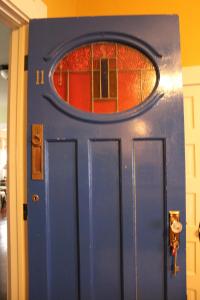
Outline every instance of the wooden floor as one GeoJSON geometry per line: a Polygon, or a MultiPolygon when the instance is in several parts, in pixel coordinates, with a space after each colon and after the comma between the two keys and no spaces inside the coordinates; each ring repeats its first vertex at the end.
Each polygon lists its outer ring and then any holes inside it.
{"type": "Polygon", "coordinates": [[[7,223],[6,212],[3,208],[1,212],[0,210],[0,300],[6,300],[7,298],[7,223]]]}

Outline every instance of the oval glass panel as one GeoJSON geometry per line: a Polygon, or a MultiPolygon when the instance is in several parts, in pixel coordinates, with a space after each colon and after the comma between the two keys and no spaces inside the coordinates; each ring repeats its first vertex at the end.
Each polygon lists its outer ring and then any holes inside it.
{"type": "Polygon", "coordinates": [[[128,110],[143,103],[153,91],[156,84],[157,77],[155,67],[148,57],[136,49],[119,43],[103,42],[99,42],[82,46],[70,52],[58,62],[53,72],[53,83],[56,91],[61,99],[77,109],[87,112],[102,114],[108,114],[120,112],[128,110]]]}

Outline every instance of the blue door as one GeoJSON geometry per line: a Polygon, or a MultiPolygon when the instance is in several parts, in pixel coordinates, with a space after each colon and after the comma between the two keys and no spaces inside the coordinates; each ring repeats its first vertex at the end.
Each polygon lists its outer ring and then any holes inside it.
{"type": "MultiPolygon", "coordinates": [[[[119,16],[106,17],[33,20],[30,24],[28,113],[28,206],[29,250],[29,300],[186,300],[185,279],[185,212],[183,105],[181,86],[178,17],[174,16],[119,16]],[[170,228],[169,211],[178,211],[183,227],[182,233],[174,235],[175,243],[179,239],[177,248],[170,249],[170,228]],[[174,269],[176,263],[181,269],[174,269]]],[[[178,225],[174,223],[176,227],[173,232],[179,232],[178,225]]]]}

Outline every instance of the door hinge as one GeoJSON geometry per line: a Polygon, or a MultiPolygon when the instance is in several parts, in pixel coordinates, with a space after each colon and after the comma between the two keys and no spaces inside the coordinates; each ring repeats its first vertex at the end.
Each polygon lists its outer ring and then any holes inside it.
{"type": "Polygon", "coordinates": [[[25,55],[24,58],[24,71],[28,71],[28,55],[25,55]]]}
{"type": "Polygon", "coordinates": [[[26,220],[27,220],[28,214],[28,208],[26,203],[24,203],[23,206],[23,219],[26,220]]]}

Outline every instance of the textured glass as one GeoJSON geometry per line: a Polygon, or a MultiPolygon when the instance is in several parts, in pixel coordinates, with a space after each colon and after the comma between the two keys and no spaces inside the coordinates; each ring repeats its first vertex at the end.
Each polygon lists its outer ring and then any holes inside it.
{"type": "Polygon", "coordinates": [[[116,70],[110,70],[109,73],[109,81],[110,97],[112,98],[116,98],[117,96],[117,77],[116,70]]]}
{"type": "Polygon", "coordinates": [[[95,59],[100,58],[112,58],[116,57],[116,44],[114,43],[95,43],[97,44],[93,44],[93,56],[95,59]]]}
{"type": "Polygon", "coordinates": [[[137,49],[119,43],[99,42],[83,46],[72,51],[59,61],[54,70],[52,78],[55,89],[60,98],[77,109],[88,112],[101,114],[105,113],[107,114],[125,111],[133,108],[139,105],[147,99],[153,91],[155,87],[157,78],[155,68],[150,59],[137,49]]]}
{"type": "Polygon", "coordinates": [[[99,99],[100,97],[100,71],[96,70],[98,71],[95,70],[93,73],[93,90],[94,98],[95,98],[99,99]]]}

